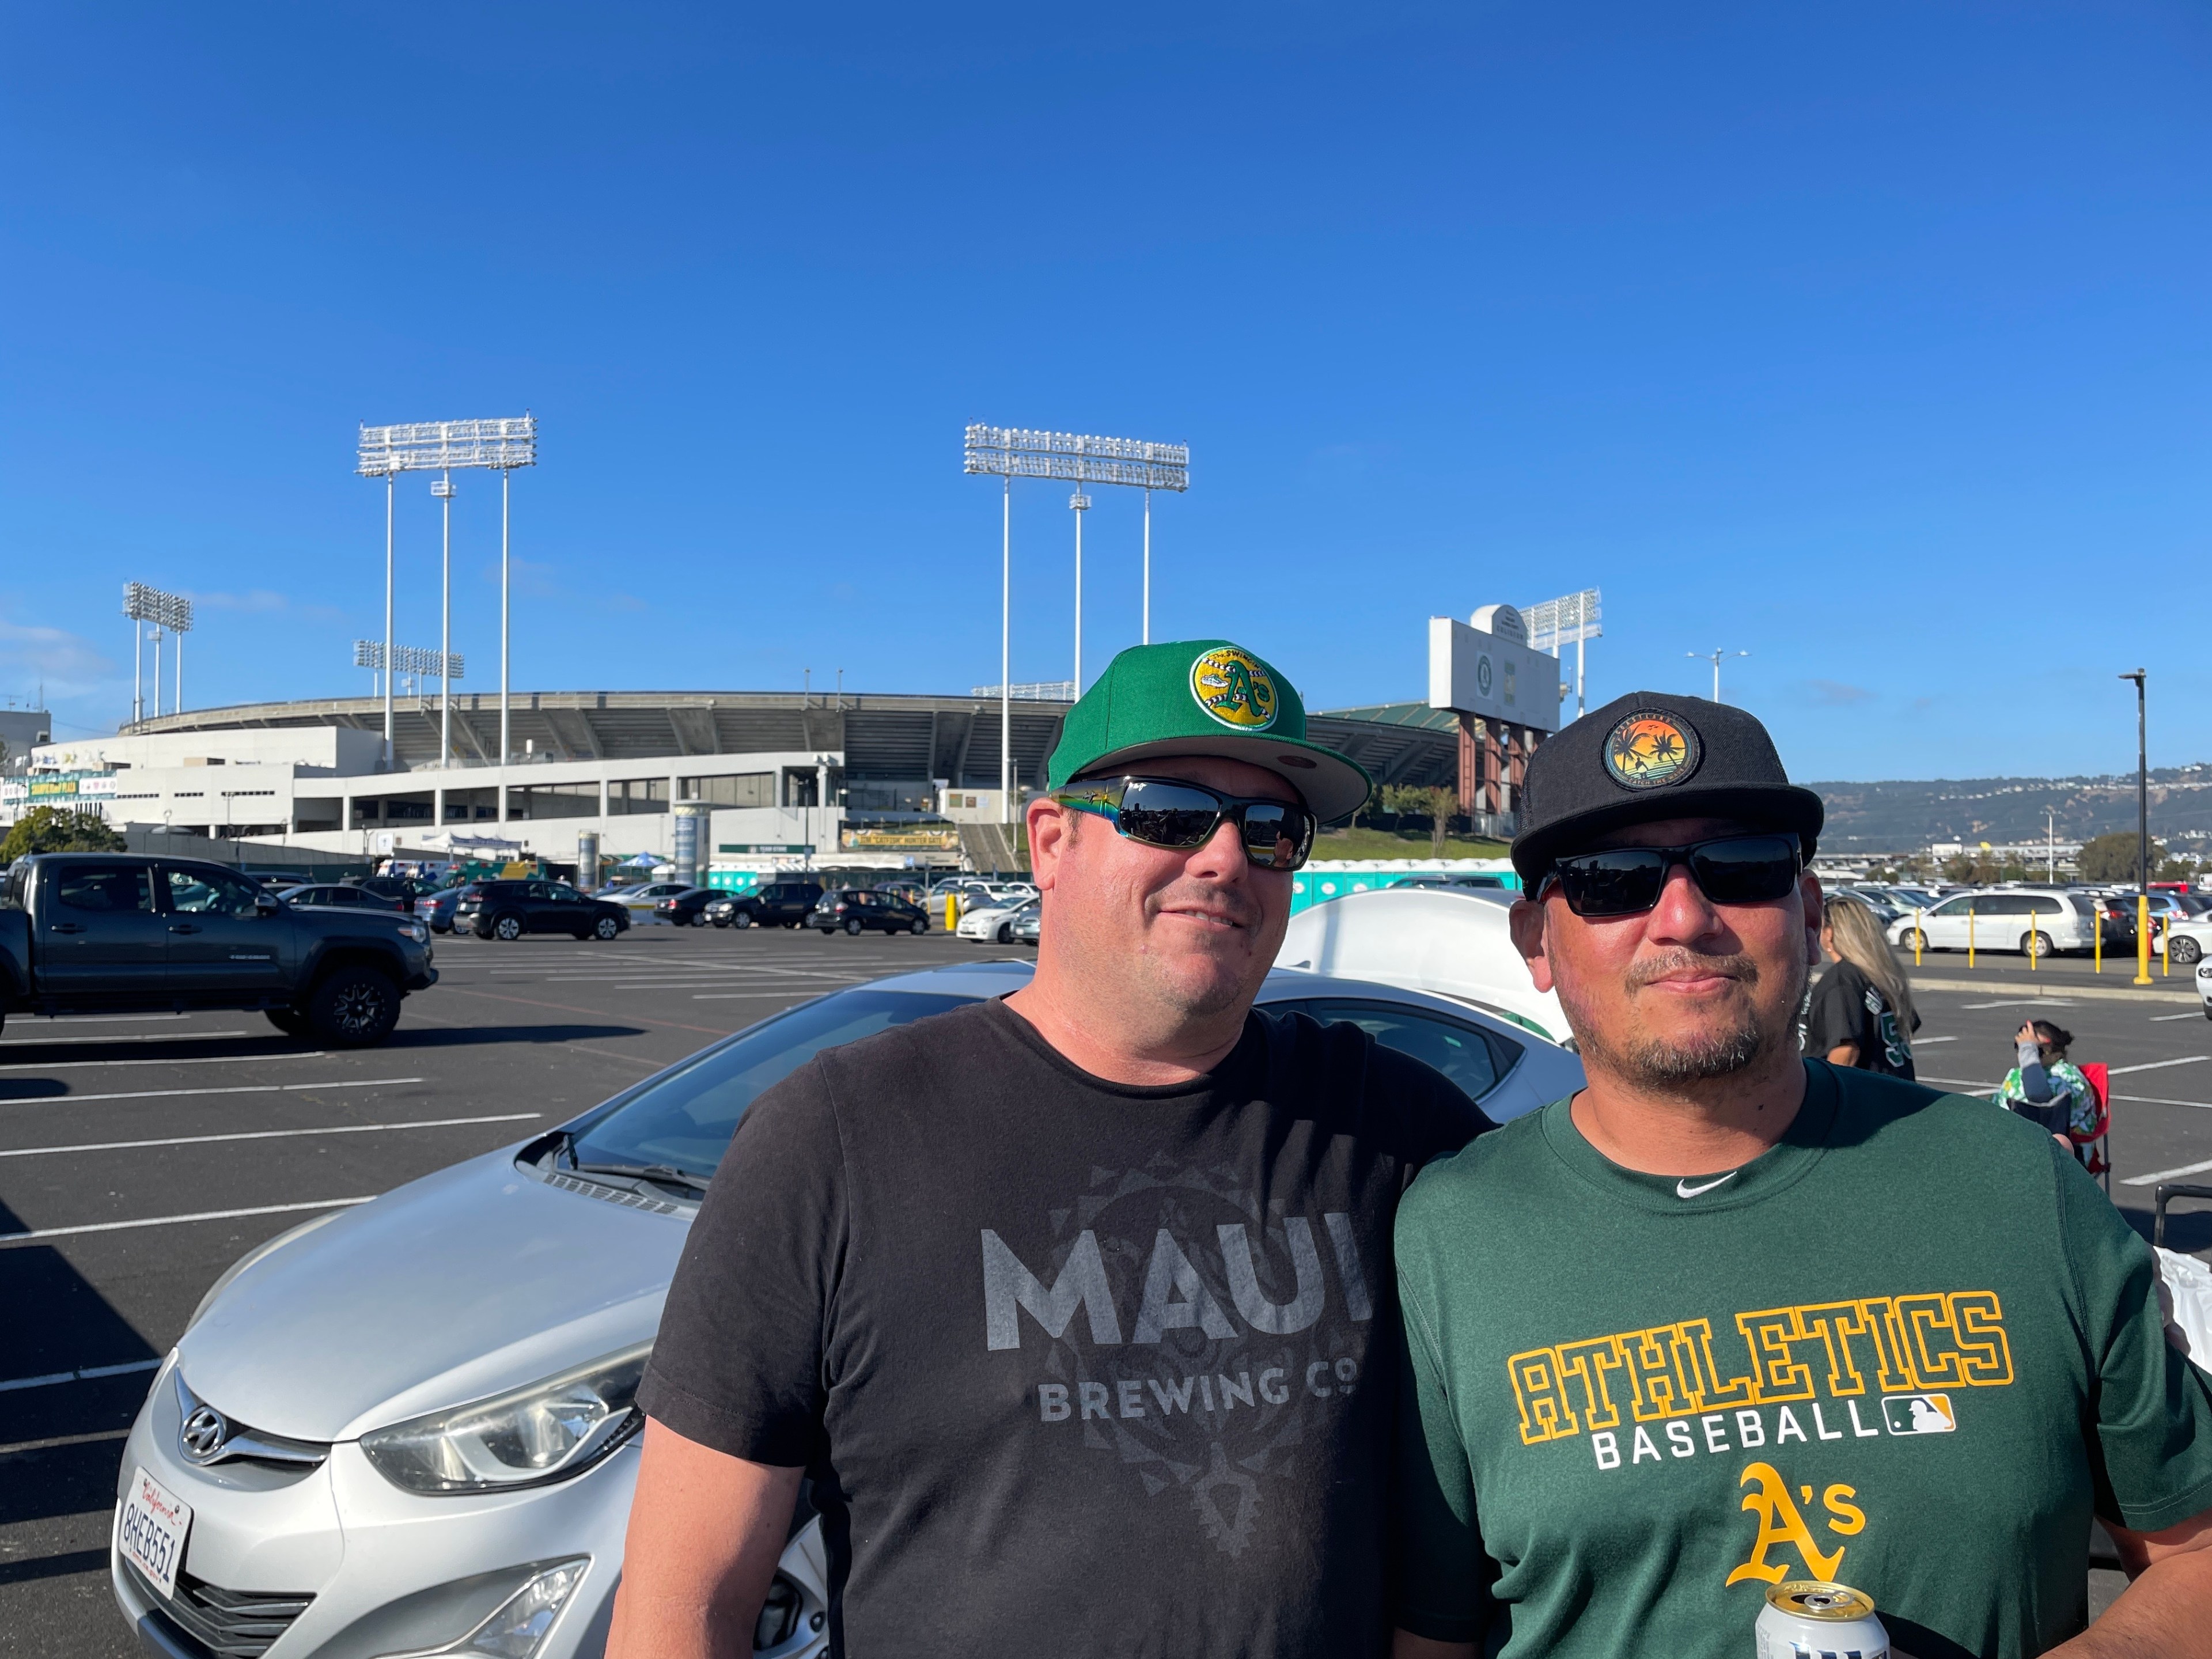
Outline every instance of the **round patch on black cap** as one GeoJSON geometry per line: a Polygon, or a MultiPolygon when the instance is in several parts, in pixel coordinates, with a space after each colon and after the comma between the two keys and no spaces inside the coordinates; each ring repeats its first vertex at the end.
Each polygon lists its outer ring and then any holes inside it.
{"type": "Polygon", "coordinates": [[[1639,710],[1626,716],[1614,726],[1606,740],[1603,762],[1613,779],[1629,789],[1642,790],[1682,783],[1695,773],[1702,757],[1702,744],[1693,727],[1675,715],[1656,710],[1639,710]]]}

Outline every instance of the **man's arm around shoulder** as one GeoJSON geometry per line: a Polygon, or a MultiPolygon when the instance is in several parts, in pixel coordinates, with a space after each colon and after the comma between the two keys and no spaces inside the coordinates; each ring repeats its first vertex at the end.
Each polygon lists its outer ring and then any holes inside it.
{"type": "Polygon", "coordinates": [[[647,1418],[639,1477],[628,1528],[623,1577],[607,1646],[607,1659],[740,1659],[751,1652],[754,1627],[787,1537],[803,1471],[756,1463],[702,1445],[647,1418]]]}
{"type": "Polygon", "coordinates": [[[2137,1533],[2107,1524],[2132,1583],[2087,1632],[2051,1651],[2051,1659],[2199,1659],[2212,1655],[2212,1511],[2206,1511],[2175,1526],[2152,1533],[2137,1533]]]}

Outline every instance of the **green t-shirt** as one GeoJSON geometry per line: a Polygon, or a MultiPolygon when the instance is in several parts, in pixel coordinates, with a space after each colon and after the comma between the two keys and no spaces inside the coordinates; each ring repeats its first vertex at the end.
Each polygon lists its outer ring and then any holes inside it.
{"type": "Polygon", "coordinates": [[[2090,1515],[2148,1532],[2212,1509],[2212,1382],[2164,1342],[2152,1255],[2083,1171],[2041,1128],[1979,1101],[1810,1060],[1805,1103],[1784,1139],[1739,1171],[1680,1179],[1635,1174],[1607,1161],[1577,1132],[1562,1100],[1428,1167],[1401,1206],[1395,1238],[1413,1395],[1401,1418],[1398,1621],[1413,1632],[1509,1656],[1747,1659],[1766,1589],[1787,1577],[1838,1580],[1871,1594],[1897,1644],[1919,1659],[2036,1654],[2083,1629],[2090,1515]]]}

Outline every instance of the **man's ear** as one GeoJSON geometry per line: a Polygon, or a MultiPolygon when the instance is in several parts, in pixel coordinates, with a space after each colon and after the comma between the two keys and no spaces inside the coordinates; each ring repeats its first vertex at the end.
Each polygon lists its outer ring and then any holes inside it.
{"type": "Polygon", "coordinates": [[[1075,834],[1074,813],[1046,798],[1032,799],[1025,811],[1025,828],[1030,844],[1032,878],[1041,892],[1052,890],[1058,866],[1075,834]]]}
{"type": "Polygon", "coordinates": [[[1523,958],[1536,991],[1547,994],[1554,988],[1554,977],[1547,947],[1547,908],[1543,902],[1523,899],[1514,903],[1509,913],[1509,927],[1513,944],[1523,958]]]}
{"type": "Polygon", "coordinates": [[[1820,944],[1824,909],[1824,896],[1818,877],[1807,871],[1802,877],[1800,890],[1805,915],[1807,963],[1809,967],[1819,967],[1822,960],[1820,944]]]}

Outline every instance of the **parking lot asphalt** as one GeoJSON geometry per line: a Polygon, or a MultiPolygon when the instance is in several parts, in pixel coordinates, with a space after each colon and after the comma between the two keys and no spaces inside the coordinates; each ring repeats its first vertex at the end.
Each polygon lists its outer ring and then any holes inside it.
{"type": "MultiPolygon", "coordinates": [[[[212,1280],[244,1251],[319,1210],[362,1200],[560,1121],[702,1045],[811,995],[919,966],[1030,953],[952,940],[652,927],[611,942],[438,940],[439,986],[409,999],[392,1041],[370,1051],[329,1051],[280,1035],[258,1015],[221,1014],[9,1021],[0,1038],[0,1652],[122,1659],[137,1650],[106,1589],[106,1537],[121,1443],[155,1368],[212,1280]]],[[[2051,1017],[2075,1033],[2075,1057],[2113,1067],[2115,1200],[2147,1237],[2156,1178],[2212,1182],[2212,1032],[2179,969],[2143,994],[2127,987],[2133,963],[2045,963],[2033,976],[2017,957],[1930,955],[1915,974],[1923,1024],[1916,1045],[1922,1077],[1939,1086],[1986,1092],[2010,1065],[2009,1036],[2023,1017],[2051,1017]]],[[[2173,1212],[2169,1245],[2212,1254],[2212,1208],[2173,1212]]]]}
{"type": "Polygon", "coordinates": [[[259,1014],[10,1018],[0,1036],[0,1654],[119,1659],[139,1652],[106,1588],[106,1541],[121,1444],[155,1370],[213,1280],[246,1249],[324,1209],[362,1200],[561,1121],[707,1043],[814,994],[918,967],[1030,953],[949,939],[642,926],[608,944],[544,938],[503,944],[445,935],[434,945],[441,983],[407,1000],[394,1037],[376,1049],[332,1052],[280,1034],[259,1014]]]}

